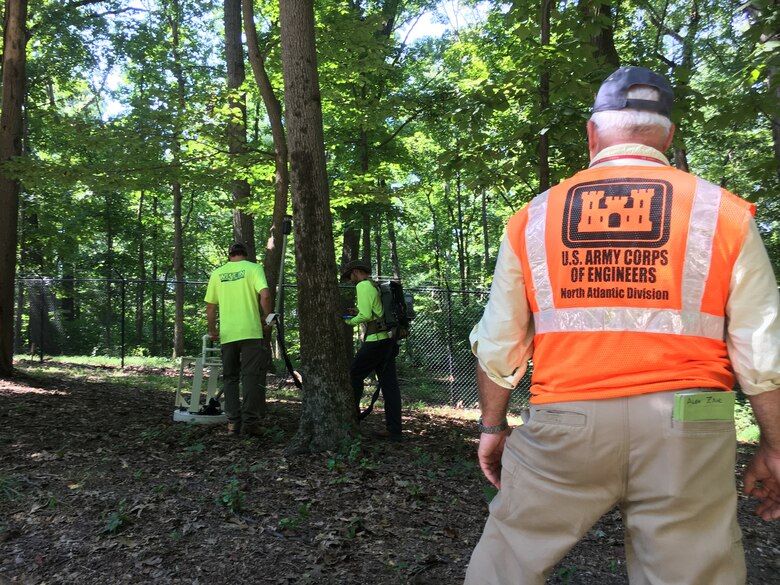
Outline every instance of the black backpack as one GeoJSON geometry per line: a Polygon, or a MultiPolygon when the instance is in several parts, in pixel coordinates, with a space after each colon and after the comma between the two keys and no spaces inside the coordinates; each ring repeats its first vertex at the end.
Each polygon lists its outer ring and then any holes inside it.
{"type": "Polygon", "coordinates": [[[398,333],[394,337],[399,340],[406,338],[409,334],[411,322],[414,318],[413,299],[411,295],[405,293],[401,284],[397,281],[392,280],[376,284],[379,291],[384,313],[380,326],[384,330],[394,330],[398,333]]]}

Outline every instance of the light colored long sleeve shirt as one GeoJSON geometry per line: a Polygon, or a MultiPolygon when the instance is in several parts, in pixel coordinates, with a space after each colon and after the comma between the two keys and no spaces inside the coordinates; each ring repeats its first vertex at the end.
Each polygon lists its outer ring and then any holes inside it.
{"type": "MultiPolygon", "coordinates": [[[[727,304],[725,309],[727,320],[725,339],[731,363],[739,384],[745,394],[754,395],[780,388],[780,297],[772,267],[755,223],[752,219],[733,269],[727,304]]],[[[492,381],[505,388],[515,387],[526,370],[527,363],[533,354],[533,319],[525,292],[525,281],[521,263],[505,236],[500,245],[489,301],[482,318],[472,331],[470,337],[471,347],[483,370],[492,381]]],[[[606,148],[594,158],[591,167],[602,165],[668,165],[667,159],[657,150],[639,144],[627,144],[606,148]]]]}

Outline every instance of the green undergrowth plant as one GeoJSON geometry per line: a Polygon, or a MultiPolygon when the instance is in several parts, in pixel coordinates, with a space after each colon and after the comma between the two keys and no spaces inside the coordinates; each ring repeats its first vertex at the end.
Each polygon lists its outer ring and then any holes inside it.
{"type": "Polygon", "coordinates": [[[4,474],[0,474],[0,501],[10,501],[19,499],[22,497],[22,493],[20,489],[20,482],[18,478],[12,475],[4,474]]]}
{"type": "Polygon", "coordinates": [[[116,510],[112,510],[104,514],[105,523],[101,532],[113,535],[117,533],[118,531],[129,524],[130,520],[126,499],[121,499],[116,510]]]}
{"type": "Polygon", "coordinates": [[[233,512],[239,512],[244,508],[246,493],[242,488],[243,487],[241,483],[236,477],[232,477],[228,482],[221,493],[217,498],[217,504],[226,508],[233,512]]]}
{"type": "Polygon", "coordinates": [[[307,502],[298,506],[296,515],[291,517],[287,517],[280,519],[276,526],[281,530],[295,528],[299,526],[309,519],[312,502],[307,502]]]}

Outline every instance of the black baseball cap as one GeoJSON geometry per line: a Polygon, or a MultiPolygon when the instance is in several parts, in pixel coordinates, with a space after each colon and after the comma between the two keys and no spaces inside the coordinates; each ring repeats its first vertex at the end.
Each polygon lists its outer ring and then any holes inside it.
{"type": "Polygon", "coordinates": [[[670,118],[674,99],[673,90],[667,79],[663,76],[643,67],[629,66],[620,68],[612,74],[602,83],[595,100],[593,108],[593,113],[605,111],[617,111],[625,109],[641,110],[654,112],[670,118]],[[659,101],[627,98],[628,92],[631,86],[642,85],[653,87],[659,91],[659,101]]]}

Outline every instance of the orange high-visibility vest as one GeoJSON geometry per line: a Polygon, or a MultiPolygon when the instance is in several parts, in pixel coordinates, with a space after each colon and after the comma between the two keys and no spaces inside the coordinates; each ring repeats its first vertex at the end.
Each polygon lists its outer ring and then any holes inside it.
{"type": "Polygon", "coordinates": [[[756,207],[715,185],[668,166],[606,166],[585,170],[541,195],[510,219],[506,234],[522,265],[535,327],[531,402],[538,404],[573,400],[600,399],[669,390],[702,387],[730,390],[735,382],[725,343],[725,310],[732,270],[756,207]]]}

